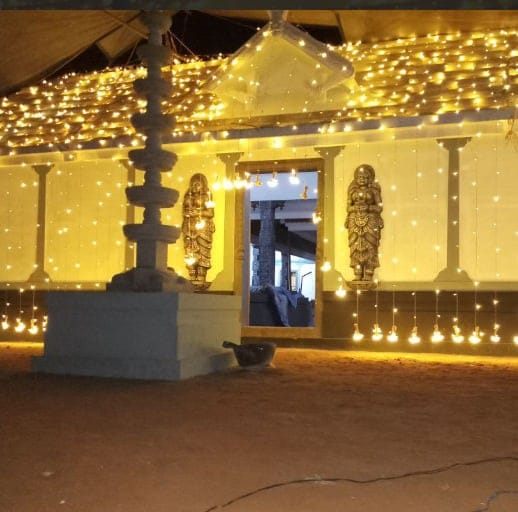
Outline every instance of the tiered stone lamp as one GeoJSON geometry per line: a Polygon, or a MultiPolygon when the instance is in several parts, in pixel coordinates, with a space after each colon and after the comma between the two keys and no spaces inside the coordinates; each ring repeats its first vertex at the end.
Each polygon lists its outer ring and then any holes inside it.
{"type": "Polygon", "coordinates": [[[159,12],[144,14],[144,22],[149,30],[148,43],[139,47],[137,51],[139,56],[147,65],[147,77],[135,80],[134,87],[136,92],[147,99],[147,110],[143,113],[135,113],[132,117],[131,121],[136,130],[146,136],[145,148],[130,151],[128,155],[136,168],[145,171],[143,186],[130,186],[126,190],[127,197],[131,204],[144,208],[143,224],[129,224],[124,226],[124,233],[129,240],[136,243],[136,267],[124,273],[116,275],[108,286],[108,290],[155,291],[193,291],[191,283],[167,268],[167,258],[168,244],[173,244],[181,234],[179,228],[162,224],[160,209],[173,207],[178,200],[179,191],[161,186],[161,172],[170,171],[176,162],[176,154],[162,149],[162,135],[172,130],[174,126],[174,116],[161,113],[161,101],[171,95],[171,86],[161,75],[161,67],[168,62],[169,50],[161,44],[161,35],[168,30],[171,21],[169,16],[159,12]]]}
{"type": "Polygon", "coordinates": [[[173,128],[174,118],[161,113],[161,101],[170,94],[170,84],[161,77],[161,66],[167,62],[168,50],[161,45],[161,34],[168,30],[171,22],[169,14],[158,12],[144,14],[144,22],[149,30],[149,41],[138,49],[139,55],[147,65],[147,77],[135,81],[135,90],[147,100],[146,112],[133,114],[132,125],[146,137],[145,148],[130,151],[129,156],[135,167],[145,172],[143,186],[131,186],[126,189],[127,198],[133,205],[144,208],[143,223],[124,225],[125,236],[137,246],[135,267],[113,277],[107,292],[50,292],[47,301],[49,322],[45,338],[45,354],[33,360],[33,369],[40,372],[126,378],[177,380],[226,368],[234,362],[233,355],[221,348],[224,340],[240,342],[241,297],[234,295],[192,293],[193,287],[189,281],[179,276],[167,267],[167,249],[180,235],[180,229],[161,223],[160,208],[174,207],[179,197],[179,191],[161,186],[161,172],[171,170],[177,155],[162,148],[162,135],[173,128]]]}

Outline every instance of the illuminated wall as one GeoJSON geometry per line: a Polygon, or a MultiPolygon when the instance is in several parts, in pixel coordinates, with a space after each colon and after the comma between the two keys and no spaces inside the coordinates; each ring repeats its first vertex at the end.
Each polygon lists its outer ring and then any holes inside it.
{"type": "Polygon", "coordinates": [[[337,159],[335,175],[335,208],[337,220],[335,228],[335,255],[336,267],[347,280],[354,278],[349,263],[348,235],[344,225],[347,203],[347,189],[353,178],[354,171],[360,164],[369,164],[373,166],[382,191],[384,228],[381,234],[379,281],[432,281],[446,264],[447,179],[448,154],[432,139],[350,144],[337,159]]]}
{"type": "Polygon", "coordinates": [[[124,192],[126,184],[126,170],[120,163],[109,160],[70,162],[55,165],[47,176],[47,204],[46,269],[53,282],[104,282],[112,275],[122,269],[124,264],[124,238],[122,232],[126,211],[126,202],[124,192]]]}
{"type": "Polygon", "coordinates": [[[518,286],[518,148],[506,142],[501,135],[474,137],[461,153],[462,168],[460,177],[461,211],[461,235],[460,242],[461,265],[473,278],[483,281],[517,281],[518,286]]]}
{"type": "Polygon", "coordinates": [[[0,216],[2,223],[0,230],[0,280],[26,281],[34,270],[35,256],[38,185],[38,176],[30,167],[0,167],[0,195],[2,199],[0,203],[0,216]]]}
{"type": "MultiPolygon", "coordinates": [[[[446,265],[448,152],[438,145],[435,138],[375,142],[348,143],[334,160],[334,182],[327,180],[326,199],[334,198],[334,211],[326,210],[324,217],[333,216],[334,225],[330,231],[325,219],[318,229],[325,229],[324,259],[332,261],[332,269],[326,276],[324,289],[332,291],[337,288],[340,275],[349,281],[353,276],[349,264],[348,236],[345,228],[347,189],[357,166],[365,162],[373,166],[382,189],[384,227],[382,237],[378,278],[385,283],[402,283],[409,289],[416,283],[433,290],[433,280],[446,265]]],[[[125,269],[125,240],[122,233],[127,207],[124,191],[128,170],[119,162],[108,158],[55,163],[47,176],[45,267],[53,282],[102,288],[112,275],[125,269]]],[[[503,134],[475,136],[460,153],[460,265],[473,280],[502,282],[511,287],[518,283],[516,256],[518,252],[518,198],[517,149],[505,143],[503,134]]],[[[37,228],[38,175],[29,165],[0,166],[2,228],[0,232],[0,282],[25,282],[34,270],[37,228]]],[[[205,173],[210,183],[224,180],[226,166],[216,154],[220,148],[213,147],[213,153],[199,145],[191,144],[184,147],[172,172],[163,174],[163,184],[180,190],[180,199],[175,208],[163,210],[163,223],[180,226],[182,221],[181,203],[191,176],[198,172],[205,173]]],[[[213,238],[212,267],[208,275],[214,290],[232,290],[235,252],[228,242],[234,237],[235,214],[233,208],[235,191],[214,191],[216,231],[213,238]]],[[[241,160],[264,161],[321,157],[313,145],[274,138],[253,147],[245,140],[235,147],[242,153],[241,160]]],[[[169,266],[186,277],[182,238],[169,249],[169,266]]],[[[141,222],[142,208],[136,208],[136,221],[141,222]]],[[[319,146],[325,146],[326,138],[319,135],[319,146]]],[[[142,181],[143,173],[136,171],[137,183],[142,181]]]]}

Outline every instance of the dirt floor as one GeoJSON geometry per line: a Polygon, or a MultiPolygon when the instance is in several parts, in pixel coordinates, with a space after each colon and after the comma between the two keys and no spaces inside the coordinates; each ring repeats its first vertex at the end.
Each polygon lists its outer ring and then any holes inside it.
{"type": "Polygon", "coordinates": [[[328,351],[278,350],[274,368],[261,372],[232,371],[176,383],[124,381],[28,374],[29,357],[41,353],[41,346],[0,344],[0,512],[53,512],[57,511],[98,512],[333,512],[350,511],[445,512],[518,511],[518,359],[502,359],[328,351]]]}

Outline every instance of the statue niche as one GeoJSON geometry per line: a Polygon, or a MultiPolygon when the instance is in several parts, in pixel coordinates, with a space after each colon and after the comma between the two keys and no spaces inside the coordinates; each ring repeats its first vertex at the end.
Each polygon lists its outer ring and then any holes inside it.
{"type": "Polygon", "coordinates": [[[381,187],[375,180],[375,172],[372,166],[364,164],[356,168],[353,180],[349,186],[348,190],[346,227],[348,231],[350,255],[350,265],[354,272],[355,279],[349,284],[354,288],[367,289],[376,286],[373,278],[375,270],[379,265],[378,253],[381,236],[381,230],[384,226],[381,214],[382,210],[381,187]]]}
{"type": "Polygon", "coordinates": [[[182,230],[185,254],[185,261],[189,274],[189,278],[197,291],[207,290],[210,285],[206,280],[207,271],[211,268],[211,254],[213,234],[215,230],[214,219],[214,205],[206,177],[201,172],[192,176],[183,200],[183,217],[182,230]]]}

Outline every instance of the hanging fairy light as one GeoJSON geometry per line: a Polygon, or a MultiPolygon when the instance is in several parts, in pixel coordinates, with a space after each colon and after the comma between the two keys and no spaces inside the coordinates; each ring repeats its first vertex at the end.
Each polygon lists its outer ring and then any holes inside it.
{"type": "MultiPolygon", "coordinates": [[[[474,228],[475,244],[475,275],[478,276],[478,271],[479,257],[478,248],[479,244],[478,235],[479,207],[478,209],[478,158],[474,157],[475,167],[475,179],[473,183],[475,187],[475,202],[474,206],[475,210],[474,228]]],[[[478,302],[478,290],[479,282],[475,280],[474,285],[474,329],[468,339],[469,343],[473,345],[478,345],[482,340],[484,334],[480,329],[478,322],[478,312],[482,306],[478,302]]]]}
{"type": "Polygon", "coordinates": [[[497,306],[499,302],[497,298],[497,294],[495,290],[494,294],[493,303],[494,320],[493,325],[493,332],[491,336],[490,337],[490,341],[493,343],[499,343],[501,338],[498,332],[500,328],[500,326],[497,321],[497,306]]]}
{"type": "Polygon", "coordinates": [[[16,319],[16,323],[14,327],[15,332],[19,333],[23,332],[26,328],[26,324],[23,322],[22,317],[23,312],[22,307],[22,295],[24,291],[24,290],[20,288],[19,293],[19,315],[16,319]]]}
{"type": "Polygon", "coordinates": [[[330,262],[328,261],[324,261],[320,268],[322,272],[327,272],[331,270],[332,266],[330,262]]]}
{"type": "Polygon", "coordinates": [[[218,176],[216,176],[216,180],[215,181],[212,185],[212,187],[214,191],[218,191],[221,190],[222,186],[221,182],[219,180],[218,176]]]}
{"type": "Polygon", "coordinates": [[[353,341],[358,342],[362,341],[364,337],[364,334],[360,332],[359,327],[359,299],[361,292],[360,290],[356,290],[356,311],[354,315],[355,317],[354,330],[353,335],[352,337],[353,341]]]}
{"type": "Polygon", "coordinates": [[[35,304],[35,288],[32,284],[31,288],[32,292],[32,300],[31,315],[30,324],[28,330],[28,331],[31,335],[35,335],[39,333],[39,328],[37,324],[37,320],[35,317],[35,313],[37,309],[37,307],[35,304]]]}
{"type": "Polygon", "coordinates": [[[322,221],[322,217],[319,211],[314,211],[312,214],[312,220],[313,224],[318,224],[322,221]]]}
{"type": "Polygon", "coordinates": [[[290,184],[295,185],[299,185],[300,183],[300,178],[296,170],[297,169],[291,169],[289,179],[290,184]]]}
{"type": "Polygon", "coordinates": [[[300,198],[302,198],[300,199],[307,200],[309,196],[308,189],[309,191],[309,187],[306,185],[305,185],[302,192],[301,191],[300,198]]]}
{"type": "Polygon", "coordinates": [[[244,178],[241,174],[237,173],[232,183],[234,188],[237,190],[240,190],[245,188],[248,181],[248,180],[244,178]]]}
{"type": "Polygon", "coordinates": [[[214,208],[216,205],[212,195],[212,193],[209,189],[208,194],[208,198],[206,202],[205,200],[205,207],[208,208],[214,208]]]}
{"type": "Polygon", "coordinates": [[[228,191],[233,189],[234,187],[234,182],[231,180],[227,178],[224,178],[223,183],[222,185],[223,189],[228,191]]]}
{"type": "Polygon", "coordinates": [[[375,295],[375,321],[374,325],[372,329],[371,340],[377,342],[381,341],[383,338],[383,333],[379,325],[379,319],[378,321],[379,313],[379,302],[378,281],[376,278],[375,282],[376,286],[375,295]]]}
{"type": "Polygon", "coordinates": [[[453,333],[451,334],[451,338],[454,343],[459,344],[464,341],[464,337],[461,333],[461,330],[458,324],[459,306],[459,300],[458,293],[454,293],[455,301],[456,306],[455,315],[453,319],[453,333]]]}
{"type": "Polygon", "coordinates": [[[388,342],[393,343],[397,342],[399,339],[399,337],[397,333],[397,328],[395,320],[395,316],[398,311],[398,310],[395,305],[395,290],[393,287],[392,294],[392,324],[391,328],[388,333],[387,338],[386,338],[388,342]]]}
{"type": "Polygon", "coordinates": [[[444,336],[441,332],[439,326],[439,318],[440,318],[438,305],[439,303],[439,298],[440,290],[437,289],[435,292],[435,320],[433,332],[430,339],[431,339],[432,343],[440,343],[444,340],[444,336]]]}
{"type": "Polygon", "coordinates": [[[338,298],[342,299],[346,297],[347,295],[347,290],[344,288],[341,276],[339,279],[339,287],[335,290],[335,294],[338,298]]]}
{"type": "Polygon", "coordinates": [[[408,342],[413,345],[419,344],[422,340],[418,334],[417,321],[417,302],[416,291],[412,292],[413,300],[413,325],[411,333],[408,338],[408,342]]]}
{"type": "Polygon", "coordinates": [[[259,187],[263,186],[263,183],[260,177],[260,174],[258,173],[257,172],[255,182],[254,180],[253,184],[255,187],[259,187]]]}
{"type": "Polygon", "coordinates": [[[8,301],[8,291],[6,288],[5,292],[4,303],[4,312],[2,316],[1,326],[4,331],[9,329],[10,325],[8,318],[8,307],[10,304],[8,301]]]}
{"type": "Polygon", "coordinates": [[[271,188],[274,188],[278,186],[279,185],[279,181],[277,177],[277,171],[273,171],[271,178],[267,180],[267,186],[271,188]]]}
{"type": "Polygon", "coordinates": [[[42,322],[42,331],[45,332],[46,332],[48,324],[48,317],[47,315],[43,315],[42,322]]]}
{"type": "Polygon", "coordinates": [[[474,295],[474,329],[472,333],[468,339],[471,344],[475,345],[480,343],[484,334],[480,329],[478,325],[478,312],[481,308],[481,305],[477,301],[477,292],[479,283],[477,280],[474,284],[475,288],[474,295]]]}

